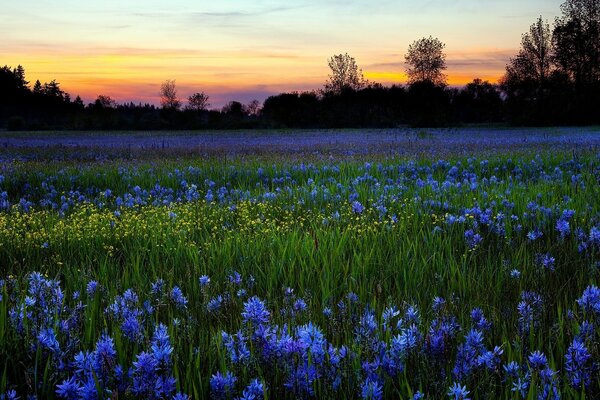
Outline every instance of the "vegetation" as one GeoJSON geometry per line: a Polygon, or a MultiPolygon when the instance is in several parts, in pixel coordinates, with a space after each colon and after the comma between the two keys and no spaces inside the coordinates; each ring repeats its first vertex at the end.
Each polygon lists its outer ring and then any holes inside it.
{"type": "Polygon", "coordinates": [[[0,179],[0,358],[0,393],[41,398],[173,398],[240,398],[510,398],[594,398],[600,394],[600,291],[598,285],[600,256],[599,159],[595,152],[564,152],[557,148],[542,154],[518,153],[473,157],[360,160],[349,158],[292,162],[270,155],[224,160],[163,157],[149,161],[51,162],[43,159],[3,163],[0,179]]]}

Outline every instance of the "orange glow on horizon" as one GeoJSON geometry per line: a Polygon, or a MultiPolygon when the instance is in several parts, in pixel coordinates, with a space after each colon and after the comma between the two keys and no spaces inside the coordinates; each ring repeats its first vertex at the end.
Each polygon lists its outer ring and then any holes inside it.
{"type": "MultiPolygon", "coordinates": [[[[99,94],[107,95],[119,102],[136,102],[158,104],[160,84],[167,79],[175,79],[182,100],[196,91],[205,91],[211,98],[211,103],[218,107],[229,100],[236,100],[235,96],[264,98],[269,95],[284,92],[321,89],[329,73],[326,62],[319,56],[298,57],[292,54],[234,51],[205,53],[183,49],[173,50],[126,48],[103,49],[99,48],[81,48],[76,51],[61,49],[36,48],[24,52],[16,51],[3,57],[5,63],[10,66],[23,65],[31,85],[36,79],[46,83],[55,78],[72,97],[81,96],[86,103],[93,101],[99,94]]],[[[448,84],[452,86],[463,86],[477,77],[495,84],[504,72],[503,60],[509,56],[510,51],[479,50],[451,55],[448,61],[448,84]]],[[[374,64],[365,68],[364,77],[370,81],[387,85],[404,84],[408,81],[402,64],[391,61],[387,64],[374,64]]]]}

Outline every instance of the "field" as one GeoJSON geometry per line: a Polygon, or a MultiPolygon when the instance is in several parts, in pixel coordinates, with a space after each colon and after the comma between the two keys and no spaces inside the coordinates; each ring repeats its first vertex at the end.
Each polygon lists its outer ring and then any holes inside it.
{"type": "Polygon", "coordinates": [[[500,399],[599,398],[600,386],[600,132],[594,129],[471,130],[417,131],[333,131],[133,134],[92,132],[73,134],[27,133],[0,137],[0,398],[50,398],[239,399],[328,398],[500,399]]]}

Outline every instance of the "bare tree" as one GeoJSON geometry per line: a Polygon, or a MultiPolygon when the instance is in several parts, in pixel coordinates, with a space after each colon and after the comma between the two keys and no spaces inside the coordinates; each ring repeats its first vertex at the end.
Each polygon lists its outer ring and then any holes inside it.
{"type": "Polygon", "coordinates": [[[198,92],[188,97],[188,104],[187,109],[197,111],[203,111],[210,107],[209,96],[203,92],[198,92]]]}
{"type": "Polygon", "coordinates": [[[258,116],[260,112],[261,108],[261,103],[257,100],[255,99],[250,102],[244,107],[246,113],[251,116],[258,116]]]}
{"type": "Polygon", "coordinates": [[[532,24],[528,32],[522,35],[521,48],[518,54],[510,60],[506,68],[506,75],[504,79],[506,81],[522,82],[527,81],[534,83],[539,87],[543,86],[550,75],[552,67],[552,32],[548,23],[543,21],[541,15],[536,22],[532,24]]]}
{"type": "Polygon", "coordinates": [[[176,87],[175,80],[167,80],[161,84],[160,92],[161,100],[161,105],[164,109],[173,110],[177,110],[181,107],[181,103],[177,97],[177,91],[176,87]]]}
{"type": "Polygon", "coordinates": [[[446,85],[446,75],[442,73],[446,68],[446,56],[444,52],[445,44],[438,39],[430,36],[429,38],[422,38],[412,43],[409,47],[405,56],[405,60],[408,67],[406,71],[407,72],[410,84],[421,82],[429,82],[436,85],[446,85]]]}
{"type": "Polygon", "coordinates": [[[325,85],[325,92],[330,93],[337,94],[341,93],[344,89],[358,90],[364,87],[367,83],[363,76],[362,71],[358,67],[354,58],[346,53],[344,54],[335,55],[329,59],[328,64],[331,72],[325,85]]]}

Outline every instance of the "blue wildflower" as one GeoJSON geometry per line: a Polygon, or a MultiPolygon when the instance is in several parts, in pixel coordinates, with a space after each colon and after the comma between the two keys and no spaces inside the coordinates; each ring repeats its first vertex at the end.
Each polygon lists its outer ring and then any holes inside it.
{"type": "Polygon", "coordinates": [[[239,400],[263,400],[264,396],[265,389],[263,383],[257,379],[253,379],[243,391],[242,396],[239,400]]]}
{"type": "Polygon", "coordinates": [[[87,283],[86,290],[87,294],[91,297],[93,297],[95,295],[99,288],[99,285],[97,281],[92,280],[87,283]]]}
{"type": "Polygon", "coordinates": [[[219,295],[215,297],[211,299],[210,299],[206,306],[208,311],[212,313],[216,313],[223,306],[224,300],[222,295],[219,295]]]}
{"type": "Polygon", "coordinates": [[[584,343],[580,339],[575,338],[569,347],[565,356],[566,362],[565,367],[570,383],[575,389],[588,388],[591,384],[593,368],[592,357],[584,343]]]}
{"type": "Polygon", "coordinates": [[[351,205],[352,207],[352,212],[354,212],[356,214],[362,214],[364,210],[364,206],[358,201],[356,200],[354,201],[353,201],[351,205]]]}
{"type": "Polygon", "coordinates": [[[63,381],[61,384],[57,385],[56,394],[60,397],[64,399],[71,400],[76,400],[80,399],[79,394],[81,387],[77,380],[75,376],[71,376],[71,377],[63,381]]]}
{"type": "Polygon", "coordinates": [[[557,221],[556,225],[556,229],[560,234],[560,238],[564,238],[570,234],[570,226],[568,221],[564,219],[561,219],[557,221]]]}
{"type": "Polygon", "coordinates": [[[269,321],[270,313],[266,307],[263,301],[256,296],[254,296],[248,300],[244,304],[244,309],[241,315],[245,323],[249,323],[253,325],[260,325],[265,324],[269,321]]]}
{"type": "Polygon", "coordinates": [[[219,400],[226,399],[232,395],[234,390],[235,384],[237,379],[231,372],[227,371],[224,376],[219,372],[211,376],[210,380],[210,384],[211,396],[215,399],[219,400]]]}
{"type": "Polygon", "coordinates": [[[186,308],[188,301],[181,290],[178,286],[174,286],[171,291],[169,296],[171,300],[176,306],[178,308],[186,308]]]}
{"type": "Polygon", "coordinates": [[[455,382],[450,388],[448,394],[448,396],[455,400],[470,400],[467,396],[471,392],[467,390],[466,386],[461,386],[459,383],[455,382]]]}
{"type": "Polygon", "coordinates": [[[376,380],[370,379],[372,378],[367,378],[361,386],[361,398],[371,400],[379,400],[383,398],[383,386],[376,380]]]}
{"type": "Polygon", "coordinates": [[[200,286],[203,288],[205,288],[210,282],[210,277],[206,275],[202,275],[199,279],[200,286]]]}
{"type": "Polygon", "coordinates": [[[530,365],[533,369],[540,370],[546,367],[547,367],[547,359],[545,355],[541,352],[539,351],[535,351],[529,354],[528,360],[530,365]]]}

